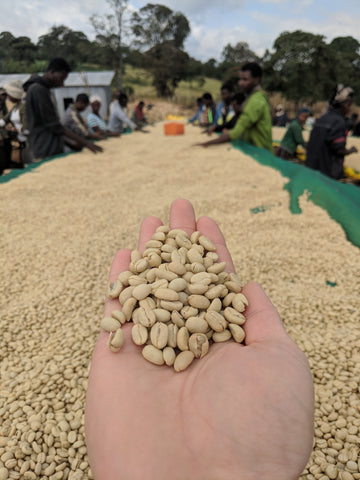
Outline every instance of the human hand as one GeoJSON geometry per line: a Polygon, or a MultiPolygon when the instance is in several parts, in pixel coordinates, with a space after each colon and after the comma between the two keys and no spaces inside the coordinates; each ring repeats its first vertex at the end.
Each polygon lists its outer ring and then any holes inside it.
{"type": "Polygon", "coordinates": [[[350,155],[352,153],[357,153],[358,151],[358,149],[354,146],[352,146],[349,150],[350,155]]]}
{"type": "MultiPolygon", "coordinates": [[[[120,353],[113,353],[107,347],[108,333],[101,332],[94,351],[88,386],[85,423],[88,452],[91,468],[96,480],[188,480],[226,480],[241,479],[294,480],[298,478],[306,464],[312,448],[313,430],[313,385],[309,366],[305,356],[287,334],[277,312],[258,284],[250,282],[242,290],[250,303],[245,313],[246,321],[243,327],[246,333],[245,345],[230,342],[213,344],[206,356],[193,362],[187,370],[178,373],[166,366],[159,367],[147,362],[140,353],[141,347],[134,345],[131,339],[131,324],[124,324],[125,341],[120,353]]],[[[235,271],[222,234],[215,222],[206,216],[196,220],[192,205],[185,200],[176,200],[170,208],[170,228],[179,228],[190,234],[197,229],[207,236],[216,244],[219,261],[226,261],[228,273],[235,271]]],[[[138,248],[141,252],[161,222],[157,217],[148,217],[141,225],[138,248]]],[[[115,281],[120,272],[129,269],[130,250],[121,250],[115,255],[110,272],[110,281],[115,281]]],[[[118,300],[108,300],[105,306],[105,316],[120,308],[118,300]]]]}
{"type": "Polygon", "coordinates": [[[84,145],[84,146],[90,150],[94,153],[103,152],[103,148],[100,146],[93,143],[89,141],[86,141],[84,145]]]}
{"type": "Polygon", "coordinates": [[[16,132],[16,130],[15,126],[11,123],[7,123],[5,126],[5,129],[9,132],[16,132]]]}

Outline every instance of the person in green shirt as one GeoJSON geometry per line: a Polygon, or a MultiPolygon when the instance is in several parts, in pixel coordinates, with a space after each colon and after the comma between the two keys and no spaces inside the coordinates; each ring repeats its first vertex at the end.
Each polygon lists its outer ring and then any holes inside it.
{"type": "Polygon", "coordinates": [[[272,122],[269,104],[267,99],[260,87],[262,72],[261,66],[254,62],[249,62],[242,66],[239,75],[239,85],[241,92],[245,94],[245,100],[242,109],[243,111],[233,129],[223,132],[217,139],[198,144],[204,147],[236,140],[241,139],[248,143],[272,152],[272,122]]]}
{"type": "Polygon", "coordinates": [[[297,113],[296,117],[290,124],[282,140],[281,141],[280,146],[276,149],[275,154],[282,159],[289,160],[294,158],[296,154],[296,151],[298,144],[305,148],[306,144],[302,134],[302,131],[307,119],[310,114],[310,110],[305,107],[299,109],[297,113]]]}

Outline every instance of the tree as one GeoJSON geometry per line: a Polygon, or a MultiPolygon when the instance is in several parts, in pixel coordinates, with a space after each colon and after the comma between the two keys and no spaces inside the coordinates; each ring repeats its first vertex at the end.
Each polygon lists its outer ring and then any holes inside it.
{"type": "Polygon", "coordinates": [[[232,44],[227,44],[224,48],[222,52],[222,62],[232,65],[230,66],[237,65],[241,65],[246,62],[258,62],[259,58],[249,47],[248,42],[239,42],[234,46],[230,45],[232,44]]]}
{"type": "Polygon", "coordinates": [[[0,33],[0,57],[3,58],[10,56],[11,45],[15,38],[10,32],[6,31],[0,33]]]}
{"type": "Polygon", "coordinates": [[[37,50],[37,47],[33,43],[29,37],[21,36],[14,39],[11,43],[12,59],[25,62],[26,64],[30,64],[34,61],[37,50]]]}
{"type": "Polygon", "coordinates": [[[346,37],[336,37],[330,44],[330,48],[333,50],[337,57],[337,61],[333,66],[336,72],[336,78],[338,79],[338,83],[342,83],[351,86],[355,91],[355,99],[358,104],[360,101],[360,42],[352,37],[348,36],[346,37]]]}
{"type": "Polygon", "coordinates": [[[176,47],[175,43],[171,41],[167,41],[160,44],[155,45],[145,53],[148,67],[153,77],[153,84],[157,92],[160,97],[171,97],[174,93],[175,89],[180,81],[186,78],[188,69],[189,57],[185,52],[176,47]]]}
{"type": "Polygon", "coordinates": [[[53,26],[47,34],[40,36],[37,45],[40,59],[46,60],[48,61],[55,56],[60,57],[64,57],[68,62],[72,68],[76,68],[77,64],[85,61],[91,56],[91,43],[87,38],[85,34],[79,31],[75,31],[64,25],[53,26]]]}
{"type": "Polygon", "coordinates": [[[203,65],[203,73],[206,77],[215,78],[219,78],[219,65],[216,59],[212,58],[209,58],[203,65]]]}
{"type": "Polygon", "coordinates": [[[124,49],[124,38],[127,34],[126,20],[126,16],[128,8],[128,0],[106,0],[112,13],[102,16],[93,15],[90,20],[94,29],[98,36],[101,36],[108,49],[113,53],[114,65],[117,81],[118,88],[121,88],[123,83],[124,69],[123,57],[124,49]]]}
{"type": "Polygon", "coordinates": [[[272,91],[280,91],[289,99],[296,102],[324,100],[328,98],[333,87],[336,83],[336,73],[333,67],[336,60],[336,55],[325,42],[324,36],[305,32],[299,30],[294,32],[284,32],[274,41],[274,53],[266,52],[263,61],[263,85],[265,89],[272,91]]]}
{"type": "Polygon", "coordinates": [[[181,12],[174,12],[166,6],[155,4],[147,4],[137,12],[133,13],[131,21],[132,27],[132,31],[135,36],[137,44],[141,47],[146,47],[150,48],[166,42],[171,41],[176,48],[182,48],[185,40],[190,32],[190,25],[186,17],[181,12]]]}

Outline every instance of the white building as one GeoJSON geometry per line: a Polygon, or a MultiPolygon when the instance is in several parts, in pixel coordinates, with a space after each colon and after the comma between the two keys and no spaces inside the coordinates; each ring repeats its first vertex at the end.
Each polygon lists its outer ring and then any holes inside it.
{"type": "MultiPolygon", "coordinates": [[[[101,104],[100,113],[103,118],[107,118],[111,99],[111,82],[114,76],[114,71],[93,71],[89,72],[70,72],[65,82],[63,87],[52,89],[55,97],[60,118],[61,119],[68,105],[74,102],[77,95],[81,93],[85,93],[89,96],[96,95],[101,98],[101,104]]],[[[0,87],[2,87],[8,82],[16,79],[21,80],[24,84],[32,74],[0,74],[0,87]]],[[[86,119],[90,107],[83,112],[83,115],[86,119]]]]}

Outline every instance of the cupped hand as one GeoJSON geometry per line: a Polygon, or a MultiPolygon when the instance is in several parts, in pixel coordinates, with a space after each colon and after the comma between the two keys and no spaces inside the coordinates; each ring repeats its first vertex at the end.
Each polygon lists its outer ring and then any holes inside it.
{"type": "MultiPolygon", "coordinates": [[[[242,289],[250,304],[245,312],[246,322],[243,326],[246,334],[244,346],[231,341],[211,345],[207,356],[193,362],[187,370],[177,374],[172,368],[150,364],[141,356],[141,348],[132,343],[130,323],[124,326],[125,342],[119,354],[111,352],[106,345],[108,334],[102,331],[95,347],[89,379],[86,407],[86,436],[91,469],[96,480],[226,480],[241,479],[294,480],[298,478],[306,464],[312,448],[313,430],[313,382],[306,357],[287,334],[277,312],[258,284],[250,283],[242,289]]],[[[219,261],[226,261],[228,273],[235,270],[222,234],[214,221],[204,216],[196,221],[192,205],[185,200],[176,200],[170,208],[170,227],[183,229],[189,234],[198,229],[216,244],[219,261]]],[[[130,250],[121,250],[115,255],[110,272],[110,281],[116,280],[120,272],[129,268],[130,250]]],[[[161,222],[157,217],[147,217],[141,226],[138,247],[141,251],[161,222]]],[[[110,300],[105,305],[105,316],[120,308],[118,301],[110,300]]]]}

